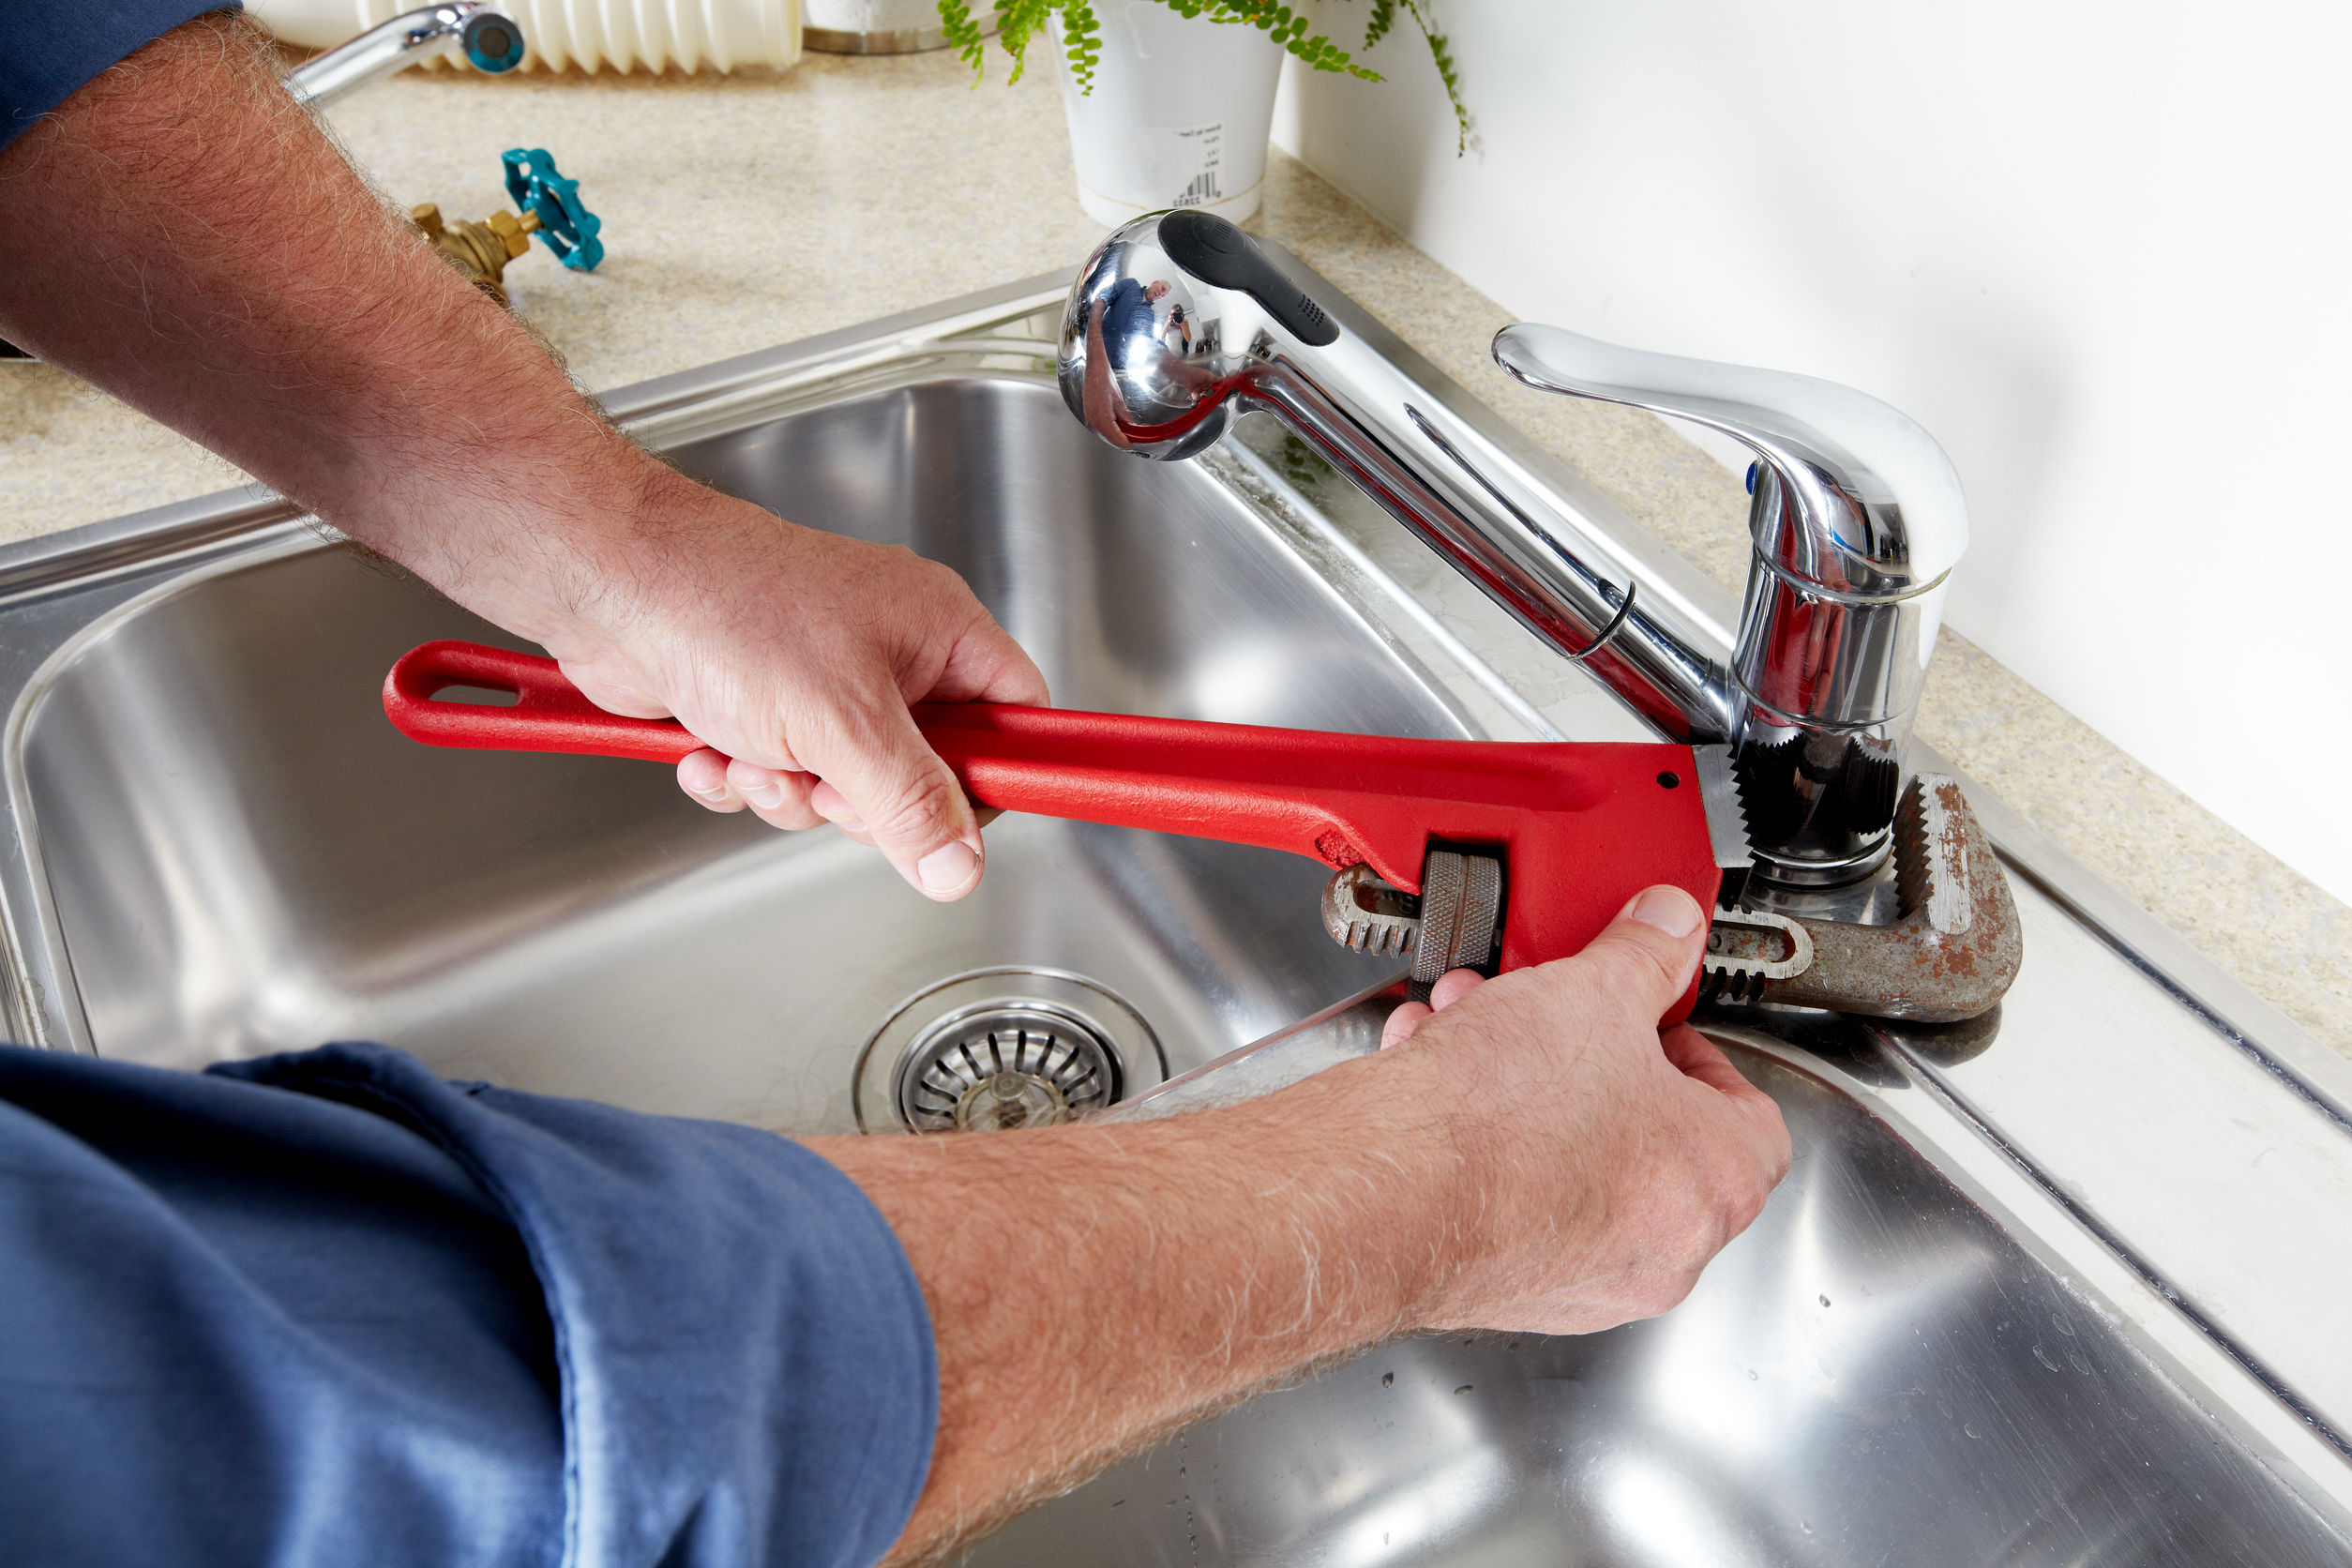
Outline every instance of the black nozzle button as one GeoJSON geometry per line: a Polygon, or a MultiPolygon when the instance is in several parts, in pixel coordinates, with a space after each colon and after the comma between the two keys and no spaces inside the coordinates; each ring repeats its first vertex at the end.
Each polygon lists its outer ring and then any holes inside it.
{"type": "Polygon", "coordinates": [[[1310,346],[1324,347],[1336,340],[1339,332],[1325,311],[1275,264],[1251,237],[1227,219],[1195,210],[1179,210],[1160,219],[1159,239],[1170,259],[1190,274],[1212,286],[1248,293],[1291,335],[1310,346]]]}

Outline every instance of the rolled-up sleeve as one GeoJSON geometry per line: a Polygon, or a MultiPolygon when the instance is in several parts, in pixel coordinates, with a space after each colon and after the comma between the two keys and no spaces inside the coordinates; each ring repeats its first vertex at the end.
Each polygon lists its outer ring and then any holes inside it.
{"type": "Polygon", "coordinates": [[[238,0],[0,0],[0,147],[4,147],[90,80],[152,40],[194,17],[215,11],[239,8],[238,0]]]}
{"type": "Polygon", "coordinates": [[[340,1046],[183,1075],[0,1048],[0,1342],[10,1346],[0,1378],[0,1560],[858,1566],[881,1556],[903,1526],[927,1474],[938,1403],[934,1345],[922,1294],[895,1235],[856,1184],[797,1143],[747,1127],[659,1117],[437,1079],[412,1058],[378,1046],[340,1046]]]}

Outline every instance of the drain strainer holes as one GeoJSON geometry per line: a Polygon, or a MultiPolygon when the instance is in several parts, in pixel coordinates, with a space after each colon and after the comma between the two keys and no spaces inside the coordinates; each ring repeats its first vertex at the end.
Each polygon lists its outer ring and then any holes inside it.
{"type": "Polygon", "coordinates": [[[1138,1013],[1112,992],[1077,976],[1048,971],[1003,969],[972,972],[944,981],[900,1004],[861,1052],[853,1096],[858,1123],[865,1132],[908,1131],[928,1133],[1049,1125],[1078,1117],[1166,1080],[1166,1064],[1157,1038],[1138,1013]]]}
{"type": "Polygon", "coordinates": [[[1039,1004],[984,1006],[937,1021],[905,1050],[895,1074],[895,1102],[902,1123],[919,1132],[1051,1124],[1114,1103],[1121,1097],[1123,1073],[1118,1050],[1090,1022],[1070,1012],[1039,1004]]]}

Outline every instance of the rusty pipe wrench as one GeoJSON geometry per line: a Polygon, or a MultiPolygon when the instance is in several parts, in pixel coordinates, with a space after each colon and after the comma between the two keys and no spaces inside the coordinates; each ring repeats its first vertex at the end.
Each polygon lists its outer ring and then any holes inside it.
{"type": "MultiPolygon", "coordinates": [[[[1645,886],[1674,882],[1714,912],[1707,957],[1670,1022],[1702,1000],[1789,1003],[1927,1020],[1972,1017],[1995,1003],[2015,972],[2014,912],[1999,870],[1952,781],[1916,781],[1903,801],[1918,829],[1897,840],[1905,917],[1892,926],[1851,926],[1737,907],[1749,856],[1736,783],[1724,748],[1660,743],[1509,743],[1391,738],[975,703],[916,706],[922,731],[975,805],[1291,851],[1335,868],[1322,903],[1326,929],[1347,946],[1410,957],[1417,992],[1453,967],[1495,973],[1577,953],[1645,886]]],[[[703,746],[675,721],[629,718],[596,708],[549,659],[466,642],[434,641],[412,650],[392,668],[383,692],[387,717],[411,738],[437,746],[607,755],[674,762],[703,746]],[[515,692],[511,708],[438,700],[456,686],[515,692]]]]}

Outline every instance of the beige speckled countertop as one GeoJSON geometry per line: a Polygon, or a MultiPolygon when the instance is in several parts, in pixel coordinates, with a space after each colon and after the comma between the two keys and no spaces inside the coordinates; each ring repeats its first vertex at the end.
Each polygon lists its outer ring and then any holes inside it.
{"type": "MultiPolygon", "coordinates": [[[[453,216],[478,217],[505,204],[497,155],[511,144],[547,146],[606,221],[607,262],[595,275],[566,273],[541,250],[509,267],[515,304],[590,388],[616,386],[1075,264],[1100,235],[1078,206],[1052,75],[978,88],[948,54],[861,58],[811,55],[792,72],[729,77],[486,78],[419,70],[337,104],[331,117],[356,159],[402,205],[431,199],[453,216]]],[[[2352,912],[2254,846],[1964,640],[1947,631],[1917,731],[2290,1017],[2352,1057],[2352,912]]],[[[1492,368],[1484,346],[1509,314],[1405,243],[1297,162],[1275,154],[1259,222],[1440,368],[1485,399],[1675,547],[1735,590],[1745,573],[1745,504],[1739,479],[1647,415],[1527,392],[1492,368]]],[[[0,364],[0,540],[24,538],[238,483],[237,471],[65,375],[39,366],[0,364]]]]}

